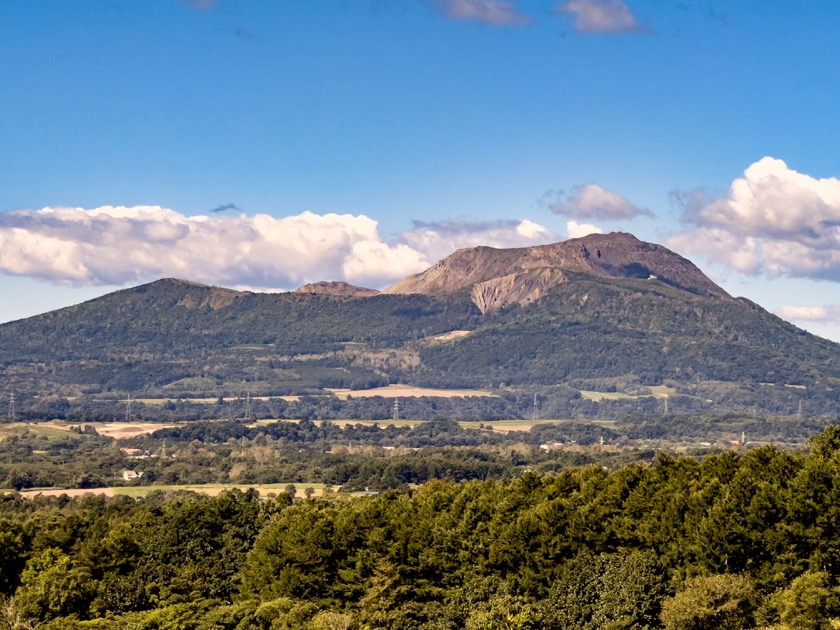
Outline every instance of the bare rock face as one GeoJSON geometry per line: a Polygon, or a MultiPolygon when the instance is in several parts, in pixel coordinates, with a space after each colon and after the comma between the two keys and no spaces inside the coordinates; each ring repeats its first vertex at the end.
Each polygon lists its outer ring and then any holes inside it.
{"type": "Polygon", "coordinates": [[[482,313],[490,312],[511,304],[516,303],[523,306],[540,299],[546,292],[555,286],[566,281],[568,277],[560,270],[548,268],[537,268],[504,276],[481,282],[476,283],[472,286],[471,295],[472,300],[482,313]]]}
{"type": "Polygon", "coordinates": [[[179,301],[177,305],[191,309],[202,309],[219,310],[227,307],[234,303],[239,296],[244,294],[238,291],[216,287],[208,287],[206,291],[200,295],[189,294],[179,301]]]}
{"type": "Polygon", "coordinates": [[[509,249],[482,247],[459,250],[426,271],[402,280],[383,292],[397,294],[417,293],[430,295],[451,293],[469,289],[474,302],[482,312],[489,312],[513,303],[526,304],[540,298],[553,287],[568,280],[568,273],[578,273],[611,278],[654,279],[695,294],[732,299],[726,292],[715,284],[691,262],[662,246],[641,241],[629,234],[618,232],[604,235],[597,234],[543,246],[509,249]]]}
{"type": "Polygon", "coordinates": [[[379,291],[352,285],[345,282],[329,282],[323,281],[321,282],[307,284],[297,289],[295,292],[302,293],[325,295],[337,297],[370,297],[379,294],[379,291]]]}

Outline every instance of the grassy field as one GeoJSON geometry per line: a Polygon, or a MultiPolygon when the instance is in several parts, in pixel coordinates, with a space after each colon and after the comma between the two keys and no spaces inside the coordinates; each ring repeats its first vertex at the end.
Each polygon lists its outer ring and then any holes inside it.
{"type": "MultiPolygon", "coordinates": [[[[569,419],[539,419],[535,420],[520,420],[486,421],[482,422],[474,421],[462,421],[458,423],[462,428],[471,429],[490,429],[505,433],[513,431],[529,431],[532,427],[543,424],[562,424],[572,422],[581,422],[581,421],[569,419]]],[[[614,425],[616,421],[587,420],[586,422],[606,427],[614,425]]]]}
{"type": "MultiPolygon", "coordinates": [[[[413,428],[425,422],[424,420],[363,420],[346,419],[344,420],[329,420],[329,422],[343,428],[348,425],[352,426],[356,425],[369,426],[377,425],[381,428],[385,428],[390,425],[397,427],[408,427],[413,428]]],[[[315,424],[320,426],[323,421],[315,421],[315,424]]]]}
{"type": "Polygon", "coordinates": [[[48,438],[75,439],[81,439],[81,437],[74,433],[68,433],[69,425],[64,428],[50,424],[22,423],[13,423],[15,424],[0,425],[0,440],[11,434],[18,433],[25,429],[37,435],[42,435],[48,438]]]}
{"type": "Polygon", "coordinates": [[[599,402],[603,400],[625,400],[638,398],[638,396],[633,396],[618,392],[601,392],[586,390],[580,390],[581,396],[585,399],[592,400],[596,402],[599,402]]]}
{"type": "MultiPolygon", "coordinates": [[[[282,395],[280,396],[251,396],[251,400],[260,400],[281,399],[290,402],[297,402],[302,397],[298,395],[282,395]]],[[[134,402],[152,405],[162,405],[176,399],[170,398],[136,398],[131,400],[134,402]]],[[[205,397],[203,398],[189,398],[181,399],[185,402],[189,402],[201,404],[213,404],[218,401],[218,397],[205,397]]],[[[244,396],[236,396],[223,398],[223,402],[230,402],[236,400],[244,400],[244,396]]]]}
{"type": "Polygon", "coordinates": [[[666,398],[676,394],[677,390],[674,388],[666,386],[652,386],[647,388],[651,391],[651,394],[656,398],[666,398]]]}
{"type": "Polygon", "coordinates": [[[636,399],[650,396],[661,399],[670,397],[672,395],[676,394],[676,389],[665,386],[652,386],[645,388],[651,393],[639,395],[629,395],[622,392],[601,392],[586,390],[580,390],[582,397],[597,402],[604,400],[621,400],[636,399]]]}

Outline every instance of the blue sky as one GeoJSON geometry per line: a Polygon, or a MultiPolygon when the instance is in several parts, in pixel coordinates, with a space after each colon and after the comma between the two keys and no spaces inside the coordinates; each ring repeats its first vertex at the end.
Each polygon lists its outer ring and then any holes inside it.
{"type": "Polygon", "coordinates": [[[840,4],[833,0],[808,2],[617,0],[87,0],[3,0],[0,14],[0,322],[70,305],[119,288],[170,276],[233,287],[283,291],[324,278],[382,288],[461,247],[485,244],[503,247],[552,242],[592,231],[622,230],[669,247],[693,260],[721,285],[823,336],[840,340],[840,68],[836,34],[840,29],[840,4]]]}

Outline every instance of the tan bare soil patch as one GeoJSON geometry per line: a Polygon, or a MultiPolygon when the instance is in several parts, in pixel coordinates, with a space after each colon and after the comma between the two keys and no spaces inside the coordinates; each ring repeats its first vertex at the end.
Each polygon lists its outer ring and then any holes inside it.
{"type": "Polygon", "coordinates": [[[101,435],[117,439],[125,439],[134,437],[145,434],[149,434],[160,429],[173,427],[178,425],[172,424],[136,422],[113,422],[109,423],[101,422],[89,422],[78,425],[60,424],[52,422],[46,423],[39,423],[39,425],[61,430],[69,430],[71,426],[92,426],[101,435]]]}
{"type": "Polygon", "coordinates": [[[66,495],[72,497],[82,496],[86,494],[111,496],[115,496],[114,488],[107,487],[105,488],[81,489],[54,489],[21,491],[19,494],[25,498],[33,498],[39,495],[46,496],[55,496],[66,495]]]}
{"type": "Polygon", "coordinates": [[[396,384],[388,386],[364,390],[336,389],[328,389],[340,398],[345,399],[349,396],[360,398],[379,396],[387,398],[410,397],[437,397],[441,398],[464,397],[485,397],[496,396],[491,392],[486,390],[468,389],[439,389],[416,387],[405,385],[396,384]]]}
{"type": "Polygon", "coordinates": [[[461,330],[455,330],[440,335],[434,336],[433,339],[440,342],[450,341],[462,338],[470,335],[473,331],[461,330]]]}

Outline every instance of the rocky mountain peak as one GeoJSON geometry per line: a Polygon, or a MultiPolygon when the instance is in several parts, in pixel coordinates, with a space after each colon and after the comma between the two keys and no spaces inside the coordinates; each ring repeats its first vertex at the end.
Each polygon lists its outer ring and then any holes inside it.
{"type": "Polygon", "coordinates": [[[726,292],[715,284],[691,262],[662,246],[645,242],[628,233],[615,232],[610,234],[595,234],[548,245],[509,249],[479,247],[459,250],[426,271],[409,277],[386,289],[385,293],[398,294],[414,293],[432,295],[469,290],[474,303],[484,312],[495,310],[509,304],[526,304],[538,299],[553,287],[568,281],[570,272],[608,278],[653,279],[695,294],[732,299],[726,292]]]}

